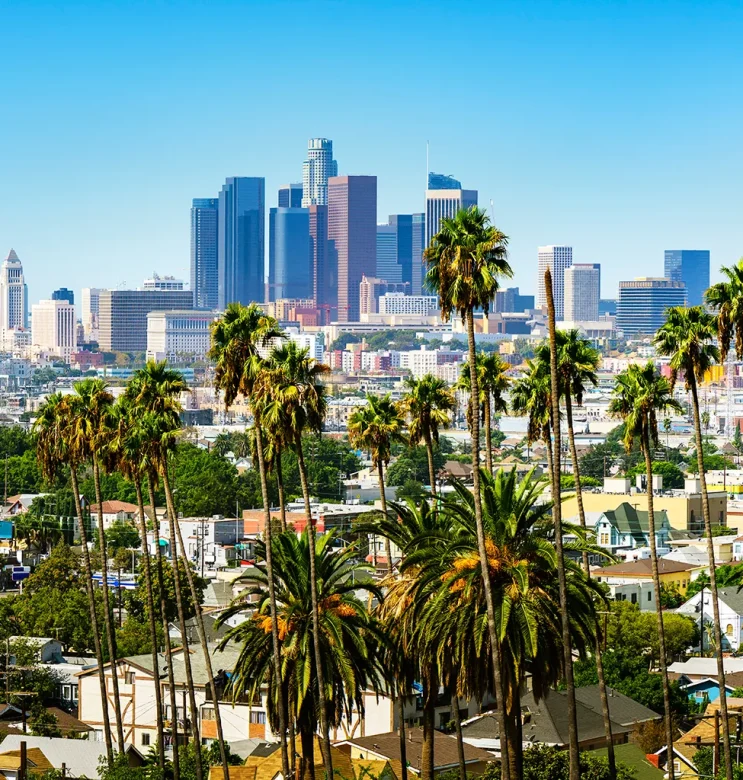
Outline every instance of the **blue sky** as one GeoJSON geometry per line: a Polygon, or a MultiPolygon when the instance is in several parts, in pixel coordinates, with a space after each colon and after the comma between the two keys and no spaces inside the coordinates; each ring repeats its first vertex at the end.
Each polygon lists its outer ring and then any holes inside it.
{"type": "Polygon", "coordinates": [[[217,194],[226,175],[265,175],[268,205],[275,205],[277,185],[300,178],[307,137],[332,137],[341,173],[378,175],[378,215],[423,210],[426,143],[430,141],[431,169],[460,177],[466,187],[479,189],[481,206],[492,202],[496,222],[510,237],[515,283],[531,292],[536,285],[536,247],[541,244],[572,244],[575,262],[601,262],[603,295],[615,295],[617,281],[637,275],[661,275],[665,248],[710,248],[714,270],[743,256],[741,208],[743,113],[743,3],[729,2],[601,2],[386,2],[86,2],[52,3],[0,0],[3,43],[0,81],[0,254],[14,247],[24,263],[32,301],[59,287],[137,285],[154,270],[188,278],[190,200],[217,194]]]}

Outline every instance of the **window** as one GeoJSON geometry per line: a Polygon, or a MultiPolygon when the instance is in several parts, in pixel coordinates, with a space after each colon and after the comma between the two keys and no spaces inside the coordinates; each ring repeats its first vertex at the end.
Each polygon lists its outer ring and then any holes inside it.
{"type": "Polygon", "coordinates": [[[126,673],[125,671],[125,684],[129,685],[133,685],[135,681],[135,672],[131,671],[127,671],[126,673]]]}
{"type": "Polygon", "coordinates": [[[202,719],[209,720],[215,720],[216,718],[215,712],[215,708],[211,707],[203,707],[201,715],[202,719]]]}
{"type": "Polygon", "coordinates": [[[631,602],[632,604],[636,604],[637,602],[637,595],[636,593],[632,593],[631,596],[631,602]]]}
{"type": "Polygon", "coordinates": [[[648,591],[647,597],[647,601],[650,602],[652,601],[652,592],[650,591],[648,591]]]}
{"type": "Polygon", "coordinates": [[[250,723],[257,724],[266,724],[266,713],[263,711],[251,711],[250,716],[250,723]]]}
{"type": "Polygon", "coordinates": [[[144,746],[149,746],[150,744],[150,740],[151,738],[149,733],[142,733],[141,736],[141,745],[144,746]]]}
{"type": "Polygon", "coordinates": [[[726,632],[725,632],[727,636],[732,636],[733,634],[733,625],[731,624],[727,624],[726,628],[726,632]]]}

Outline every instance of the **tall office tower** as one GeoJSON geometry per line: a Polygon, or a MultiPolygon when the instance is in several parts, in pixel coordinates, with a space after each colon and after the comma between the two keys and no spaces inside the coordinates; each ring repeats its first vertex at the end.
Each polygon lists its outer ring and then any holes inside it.
{"type": "Polygon", "coordinates": [[[310,254],[313,279],[312,296],[317,307],[323,311],[323,321],[326,325],[337,316],[337,266],[329,266],[328,259],[327,232],[328,228],[328,206],[314,206],[308,208],[309,216],[310,254]]]}
{"type": "Polygon", "coordinates": [[[623,331],[625,336],[638,334],[653,335],[664,323],[666,309],[675,306],[685,306],[687,298],[686,286],[683,282],[660,278],[639,277],[632,281],[619,281],[619,297],[617,303],[616,321],[617,329],[623,331]]]}
{"type": "Polygon", "coordinates": [[[283,208],[298,208],[302,207],[303,189],[302,183],[291,183],[289,184],[280,186],[278,192],[278,207],[283,208]]]}
{"type": "Polygon", "coordinates": [[[495,313],[521,313],[534,308],[535,303],[535,299],[533,295],[521,295],[518,287],[502,289],[496,292],[494,310],[495,313]]]}
{"type": "Polygon", "coordinates": [[[458,190],[462,188],[461,182],[448,175],[447,175],[430,172],[428,174],[428,183],[427,188],[430,190],[440,190],[445,189],[454,190],[458,190]]]}
{"type": "Polygon", "coordinates": [[[101,351],[144,352],[147,348],[147,315],[154,311],[193,310],[193,296],[191,291],[181,290],[101,290],[99,294],[99,343],[101,351]]]}
{"type": "Polygon", "coordinates": [[[15,251],[12,248],[0,268],[0,329],[4,340],[7,331],[28,328],[28,308],[27,287],[25,283],[22,265],[15,251]]]}
{"type": "Polygon", "coordinates": [[[439,230],[441,219],[453,217],[460,210],[478,204],[478,192],[474,190],[468,190],[448,188],[442,189],[427,189],[426,194],[426,218],[424,251],[429,246],[433,237],[439,230]]]}
{"type": "Polygon", "coordinates": [[[195,309],[215,310],[218,306],[218,224],[219,202],[218,198],[196,198],[192,200],[191,217],[191,246],[190,285],[194,298],[195,309]]]}
{"type": "Polygon", "coordinates": [[[231,177],[226,180],[219,197],[218,258],[218,308],[223,309],[231,302],[238,302],[246,305],[252,302],[264,302],[265,291],[265,179],[261,177],[231,177]]]}
{"type": "Polygon", "coordinates": [[[376,235],[377,181],[376,176],[341,176],[328,179],[328,264],[337,266],[337,301],[339,322],[359,321],[359,285],[363,275],[376,276],[376,235]]]}
{"type": "Polygon", "coordinates": [[[670,280],[684,282],[687,289],[688,306],[694,306],[703,304],[705,291],[710,287],[710,250],[666,250],[664,254],[664,276],[670,280]]]}
{"type": "Polygon", "coordinates": [[[163,276],[153,273],[153,276],[144,280],[142,289],[152,291],[180,291],[184,290],[184,282],[169,275],[163,276]]]}
{"type": "Polygon", "coordinates": [[[269,216],[269,302],[281,299],[312,299],[314,291],[314,282],[310,250],[309,210],[302,208],[270,208],[269,216]]]}
{"type": "Polygon", "coordinates": [[[397,230],[395,225],[377,225],[376,242],[376,272],[378,277],[393,282],[403,282],[402,268],[398,263],[397,230]]]}
{"type": "Polygon", "coordinates": [[[328,205],[328,178],[337,176],[337,163],[333,158],[332,140],[321,138],[313,138],[308,141],[308,158],[303,164],[303,192],[301,206],[306,208],[312,205],[328,205]]]}
{"type": "Polygon", "coordinates": [[[552,276],[553,295],[556,321],[564,320],[564,270],[572,265],[572,247],[551,245],[538,248],[538,283],[537,308],[546,307],[547,302],[546,298],[544,278],[545,271],[549,268],[552,276]]]}
{"type": "Polygon", "coordinates": [[[66,288],[60,288],[52,292],[51,299],[56,300],[65,301],[73,305],[74,305],[74,292],[66,288]]]}
{"type": "Polygon", "coordinates": [[[413,213],[411,223],[411,241],[412,257],[411,280],[411,294],[416,295],[422,294],[421,293],[425,276],[427,270],[423,263],[423,253],[425,246],[425,213],[413,213]]]}
{"type": "Polygon", "coordinates": [[[72,354],[77,348],[77,331],[74,305],[65,300],[59,300],[50,299],[40,301],[32,306],[32,345],[43,351],[56,355],[69,362],[72,354]]]}
{"type": "Polygon", "coordinates": [[[564,270],[564,319],[571,322],[582,321],[598,321],[600,292],[600,264],[574,264],[564,270]]]}
{"type": "Polygon", "coordinates": [[[81,298],[81,317],[85,335],[89,338],[94,334],[97,338],[100,294],[103,291],[99,288],[83,288],[81,298]]]}

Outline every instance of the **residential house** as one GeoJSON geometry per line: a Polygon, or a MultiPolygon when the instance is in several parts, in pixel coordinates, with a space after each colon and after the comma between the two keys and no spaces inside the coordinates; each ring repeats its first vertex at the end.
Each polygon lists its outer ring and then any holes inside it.
{"type": "MultiPolygon", "coordinates": [[[[650,559],[645,558],[638,560],[621,563],[592,570],[591,574],[599,581],[608,585],[613,598],[639,604],[642,611],[655,611],[654,590],[652,586],[652,563],[650,559]]],[[[676,587],[681,595],[685,594],[691,579],[691,572],[696,569],[692,565],[661,558],[658,562],[661,585],[676,587]]]]}
{"type": "MultiPolygon", "coordinates": [[[[623,551],[647,547],[650,543],[648,512],[637,508],[625,500],[614,509],[609,509],[599,514],[593,526],[596,536],[597,544],[615,554],[619,554],[623,551]]],[[[658,554],[662,555],[669,550],[669,541],[672,529],[666,510],[655,511],[655,537],[658,554]]]]}
{"type": "MultiPolygon", "coordinates": [[[[225,561],[232,559],[223,552],[218,552],[218,547],[232,547],[242,539],[243,527],[242,520],[216,515],[208,518],[203,517],[179,518],[179,525],[188,558],[200,566],[203,558],[204,568],[215,568],[219,558],[225,561]]],[[[160,521],[159,533],[164,554],[170,558],[170,547],[169,543],[170,533],[168,520],[164,519],[160,521]]],[[[155,554],[154,540],[150,543],[151,553],[155,554]]]]}
{"type": "MultiPolygon", "coordinates": [[[[116,500],[107,500],[102,502],[103,519],[104,529],[108,529],[116,522],[133,522],[138,521],[139,515],[139,509],[137,505],[128,502],[116,500]]],[[[97,518],[98,509],[98,505],[94,504],[90,508],[91,515],[97,518]]]]}
{"type": "MultiPolygon", "coordinates": [[[[400,765],[401,759],[399,734],[394,731],[387,733],[353,737],[336,743],[336,747],[353,759],[385,761],[394,767],[400,765]]],[[[456,738],[442,733],[436,730],[434,734],[434,776],[457,770],[458,765],[458,747],[456,738]]],[[[423,728],[416,727],[406,730],[406,756],[409,772],[414,775],[421,775],[422,764],[423,728]]],[[[482,775],[494,757],[491,753],[466,743],[463,748],[467,773],[477,776],[482,775]]]]}
{"type": "MultiPolygon", "coordinates": [[[[733,587],[718,589],[718,603],[723,645],[726,651],[738,652],[743,640],[743,592],[739,593],[737,587],[733,587]]],[[[713,613],[712,592],[706,588],[695,595],[675,611],[679,614],[688,615],[706,626],[712,619],[713,613]]]]}
{"type": "Polygon", "coordinates": [[[11,636],[8,641],[9,645],[9,661],[11,665],[17,664],[16,653],[26,649],[33,651],[34,659],[37,663],[44,664],[63,662],[62,647],[62,643],[54,639],[48,638],[17,636],[11,636]]]}

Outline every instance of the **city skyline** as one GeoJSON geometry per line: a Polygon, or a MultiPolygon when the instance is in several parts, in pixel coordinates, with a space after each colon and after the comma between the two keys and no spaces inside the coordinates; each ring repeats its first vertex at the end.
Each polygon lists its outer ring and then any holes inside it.
{"type": "Polygon", "coordinates": [[[153,268],[188,279],[188,209],[193,197],[212,195],[228,175],[264,176],[269,194],[285,183],[299,181],[309,137],[332,137],[340,173],[376,175],[379,183],[378,216],[423,211],[428,140],[430,170],[449,174],[480,193],[480,200],[509,238],[515,286],[535,290],[534,246],[572,244],[576,262],[601,262],[606,293],[651,264],[660,275],[664,249],[675,246],[709,248],[713,260],[712,275],[741,256],[738,183],[743,165],[737,134],[743,109],[735,99],[743,71],[736,44],[743,25],[743,7],[729,2],[689,5],[673,15],[662,4],[631,1],[625,4],[541,3],[459,8],[454,20],[444,5],[433,4],[423,19],[412,4],[395,5],[392,27],[389,4],[334,6],[323,14],[287,13],[276,6],[242,7],[180,5],[177,35],[171,35],[173,17],[166,7],[142,7],[139,13],[87,3],[37,12],[34,2],[3,8],[3,20],[14,33],[5,43],[6,60],[25,64],[7,74],[3,102],[13,121],[4,125],[4,186],[0,196],[0,245],[4,255],[13,246],[25,262],[31,301],[48,296],[53,289],[130,285],[153,268]],[[285,64],[275,62],[275,51],[314,37],[335,43],[318,49],[318,72],[338,74],[330,90],[337,99],[323,100],[285,64]],[[466,48],[471,71],[482,75],[465,86],[445,62],[430,58],[431,45],[466,48]],[[456,91],[465,103],[478,94],[478,128],[464,129],[460,111],[422,111],[421,106],[439,106],[456,91]],[[421,82],[416,98],[391,93],[388,85],[401,76],[421,82]],[[488,30],[509,29],[495,62],[489,57],[488,30]],[[256,44],[238,51],[234,44],[248,28],[256,44]],[[632,253],[613,237],[624,234],[631,224],[632,253]],[[230,68],[223,68],[221,56],[227,47],[237,52],[230,68]],[[662,57],[668,49],[687,52],[683,59],[662,57]],[[544,115],[559,116],[545,133],[544,115]],[[265,79],[250,78],[257,68],[266,68],[265,79]],[[132,68],[131,51],[142,55],[132,68]]]}

